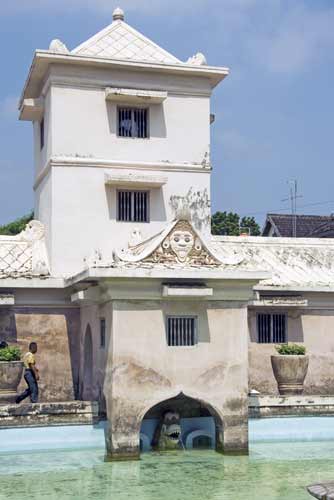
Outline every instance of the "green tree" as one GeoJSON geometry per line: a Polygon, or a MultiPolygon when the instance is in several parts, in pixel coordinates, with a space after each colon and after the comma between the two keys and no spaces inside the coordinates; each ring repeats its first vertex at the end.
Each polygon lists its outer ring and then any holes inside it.
{"type": "Polygon", "coordinates": [[[249,228],[251,237],[252,236],[258,236],[261,234],[261,230],[259,225],[256,221],[254,217],[249,217],[245,216],[241,218],[241,222],[240,224],[241,228],[249,228]]]}
{"type": "Polygon", "coordinates": [[[14,235],[18,234],[25,228],[26,224],[30,222],[33,218],[34,214],[32,210],[30,213],[7,224],[0,226],[0,235],[14,235]]]}
{"type": "Polygon", "coordinates": [[[239,214],[224,211],[224,212],[218,211],[212,215],[211,222],[211,228],[212,234],[219,235],[240,236],[240,228],[249,228],[249,234],[253,236],[260,235],[260,228],[253,217],[244,217],[240,218],[239,214]]]}

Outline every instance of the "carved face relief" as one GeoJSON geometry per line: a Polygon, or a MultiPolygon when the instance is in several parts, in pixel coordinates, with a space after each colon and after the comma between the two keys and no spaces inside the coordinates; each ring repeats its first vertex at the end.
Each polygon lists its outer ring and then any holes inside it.
{"type": "Polygon", "coordinates": [[[193,234],[189,231],[175,230],[177,231],[173,232],[170,238],[170,246],[180,262],[186,262],[188,256],[192,249],[194,245],[194,238],[193,234]]]}
{"type": "Polygon", "coordinates": [[[143,262],[154,263],[158,263],[170,265],[178,264],[182,266],[186,265],[199,266],[218,266],[221,264],[209,251],[202,242],[200,238],[193,229],[189,221],[183,220],[179,220],[169,234],[152,253],[143,259],[143,262]]]}

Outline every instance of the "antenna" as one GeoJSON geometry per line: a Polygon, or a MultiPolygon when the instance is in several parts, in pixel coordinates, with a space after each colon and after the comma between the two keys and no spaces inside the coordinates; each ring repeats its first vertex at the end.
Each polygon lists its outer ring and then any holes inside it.
{"type": "Polygon", "coordinates": [[[292,223],[292,237],[296,238],[297,236],[297,199],[303,197],[302,195],[298,195],[298,190],[297,181],[296,179],[292,179],[287,181],[287,182],[289,186],[289,197],[282,200],[282,202],[286,201],[290,201],[291,205],[292,223]]]}

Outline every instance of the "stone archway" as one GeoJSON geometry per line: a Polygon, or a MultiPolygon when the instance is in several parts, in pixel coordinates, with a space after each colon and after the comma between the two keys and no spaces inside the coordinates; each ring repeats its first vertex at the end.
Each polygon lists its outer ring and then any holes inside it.
{"type": "Polygon", "coordinates": [[[169,433],[168,429],[175,432],[174,440],[178,440],[179,446],[175,445],[175,447],[186,447],[190,442],[187,436],[205,436],[210,439],[210,447],[214,447],[218,452],[223,452],[223,422],[222,418],[216,410],[208,403],[202,400],[192,398],[182,393],[175,397],[161,401],[150,408],[145,414],[142,420],[141,427],[141,432],[148,436],[152,448],[159,448],[159,433],[164,432],[169,433]],[[176,414],[180,417],[179,422],[177,422],[176,414]],[[177,425],[181,428],[178,430],[177,425]]]}
{"type": "Polygon", "coordinates": [[[89,323],[86,328],[84,340],[83,365],[83,389],[82,396],[84,400],[89,401],[93,400],[93,344],[91,328],[89,323]]]}

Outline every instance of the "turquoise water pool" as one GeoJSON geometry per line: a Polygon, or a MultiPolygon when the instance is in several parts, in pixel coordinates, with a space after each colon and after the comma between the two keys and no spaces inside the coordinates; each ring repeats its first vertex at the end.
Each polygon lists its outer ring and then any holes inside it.
{"type": "MultiPolygon", "coordinates": [[[[165,500],[237,500],[241,499],[292,500],[312,499],[305,491],[305,485],[318,481],[334,479],[334,418],[295,418],[252,421],[250,425],[250,456],[222,456],[212,451],[180,451],[164,454],[151,453],[143,454],[141,461],[133,462],[105,463],[101,428],[90,429],[86,427],[43,429],[22,429],[17,437],[22,436],[24,451],[13,450],[0,452],[0,499],[62,499],[165,500]],[[66,430],[73,437],[67,449],[55,449],[55,443],[66,430]],[[42,449],[48,430],[52,437],[48,449],[42,449]],[[32,436],[38,436],[38,445],[32,436]],[[29,450],[33,445],[34,451],[29,450]]],[[[18,430],[0,431],[0,450],[4,450],[4,443],[9,442],[18,430]]]]}

